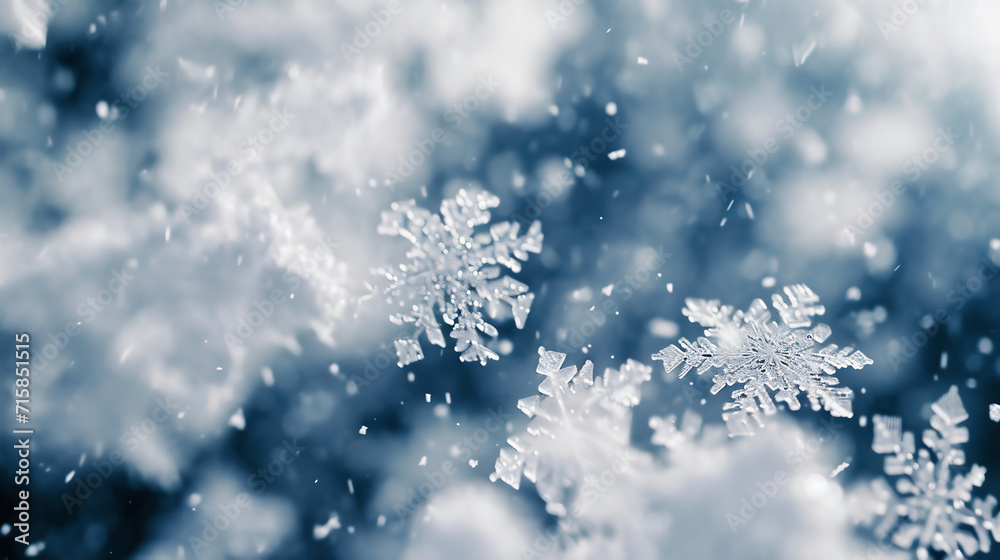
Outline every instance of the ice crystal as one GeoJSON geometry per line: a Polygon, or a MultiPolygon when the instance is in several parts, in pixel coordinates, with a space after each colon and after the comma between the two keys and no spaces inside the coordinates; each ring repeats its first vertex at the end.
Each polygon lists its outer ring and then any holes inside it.
{"type": "Polygon", "coordinates": [[[693,368],[700,376],[710,370],[716,370],[710,392],[716,395],[724,386],[743,385],[732,393],[733,401],[724,405],[724,417],[731,435],[752,435],[751,419],[763,427],[761,413],[771,415],[777,412],[775,401],[783,402],[792,410],[800,409],[799,392],[805,392],[813,410],[827,409],[834,416],[851,417],[853,393],[849,387],[837,387],[839,381],[834,375],[838,369],[849,366],[858,369],[874,362],[861,352],[848,347],[842,349],[833,344],[817,348],[832,332],[826,324],[812,325],[812,317],[824,314],[824,306],[818,305],[819,297],[804,284],[784,287],[788,302],[779,294],[773,294],[772,307],[779,313],[780,322],[771,321],[771,314],[762,300],[756,299],[746,311],[736,311],[730,306],[720,306],[718,300],[687,299],[683,312],[691,321],[706,327],[705,336],[693,342],[681,337],[679,346],[671,345],[653,355],[653,360],[660,360],[668,373],[681,366],[678,377],[682,378],[693,368]],[[768,390],[777,391],[773,400],[768,390]]]}
{"type": "Polygon", "coordinates": [[[644,455],[630,446],[631,409],[640,402],[640,385],[650,379],[652,368],[631,359],[617,370],[608,368],[602,377],[594,378],[592,362],[588,361],[578,370],[576,366],[562,367],[566,355],[541,349],[537,372],[546,377],[538,387],[541,394],[519,400],[518,408],[532,419],[524,433],[507,439],[510,447],[501,450],[490,480],[501,479],[515,489],[519,488],[522,475],[535,484],[539,494],[546,503],[548,512],[561,517],[572,513],[581,489],[603,473],[609,472],[621,473],[643,459],[644,455]]]}
{"type": "Polygon", "coordinates": [[[686,410],[678,428],[676,415],[670,415],[665,418],[657,416],[650,417],[649,426],[654,431],[651,441],[654,445],[659,445],[671,450],[675,450],[692,441],[701,430],[703,421],[700,415],[690,410],[686,410]]]}
{"type": "Polygon", "coordinates": [[[993,513],[998,501],[991,494],[984,499],[972,497],[972,491],[984,483],[986,469],[974,463],[965,474],[958,474],[955,469],[965,464],[966,456],[960,445],[969,440],[968,428],[958,426],[969,417],[959,396],[957,386],[953,387],[932,406],[931,429],[923,431],[922,440],[925,447],[916,451],[913,433],[901,431],[901,418],[877,415],[873,417],[874,430],[873,451],[886,455],[884,470],[889,477],[897,477],[894,493],[884,480],[877,481],[876,492],[883,504],[875,531],[880,539],[890,538],[893,544],[903,550],[914,550],[917,559],[942,558],[952,560],[963,559],[980,552],[990,552],[991,540],[1000,541],[1000,516],[993,513]]]}
{"type": "Polygon", "coordinates": [[[520,223],[502,222],[483,228],[491,219],[490,209],[499,205],[499,198],[487,192],[460,190],[455,198],[442,201],[438,215],[416,205],[413,200],[393,203],[390,211],[383,212],[378,233],[403,237],[413,245],[407,254],[408,261],[394,270],[379,269],[377,273],[389,282],[383,290],[390,304],[398,305],[400,310],[390,317],[398,325],[414,324],[414,335],[394,340],[400,367],[424,358],[418,338],[422,331],[432,344],[445,348],[446,342],[437,314],[449,325],[462,361],[478,361],[482,364],[499,356],[485,344],[496,338],[498,331],[483,315],[495,318],[505,304],[510,306],[517,328],[523,327],[534,297],[527,285],[501,273],[504,267],[516,274],[530,253],[540,253],[543,239],[540,222],[536,221],[520,236],[520,223]]]}
{"type": "Polygon", "coordinates": [[[996,422],[1000,422],[1000,404],[991,403],[988,408],[991,421],[996,422]]]}

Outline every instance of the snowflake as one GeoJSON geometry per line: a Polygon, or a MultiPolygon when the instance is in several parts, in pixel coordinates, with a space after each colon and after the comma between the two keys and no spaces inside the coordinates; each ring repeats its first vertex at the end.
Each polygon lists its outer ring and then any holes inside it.
{"type": "Polygon", "coordinates": [[[882,498],[881,519],[875,529],[876,535],[881,539],[891,536],[892,544],[904,550],[914,549],[919,560],[931,558],[930,549],[950,560],[963,559],[978,552],[989,552],[991,545],[990,538],[1000,542],[1000,516],[993,513],[998,501],[991,494],[984,499],[972,498],[972,490],[985,482],[986,469],[974,463],[965,475],[953,473],[954,467],[965,465],[965,453],[959,446],[969,440],[968,428],[958,426],[969,417],[959,396],[957,386],[952,386],[948,392],[932,405],[931,430],[925,430],[922,437],[924,447],[915,454],[914,435],[910,432],[901,433],[901,419],[897,417],[874,415],[873,451],[886,455],[884,469],[888,476],[898,476],[895,493],[882,478],[876,484],[876,494],[882,498]]]}
{"type": "Polygon", "coordinates": [[[838,387],[839,381],[833,374],[840,368],[849,366],[859,369],[874,362],[861,352],[849,347],[840,349],[834,344],[818,349],[814,346],[826,340],[832,330],[825,324],[812,325],[811,317],[825,313],[824,307],[817,304],[819,297],[806,286],[801,284],[783,288],[789,303],[778,294],[773,295],[772,306],[780,314],[781,323],[771,321],[771,315],[763,301],[756,299],[747,311],[736,311],[730,306],[719,306],[719,300],[688,299],[683,314],[706,328],[704,337],[693,342],[681,337],[680,346],[670,345],[653,356],[653,360],[661,360],[667,373],[684,364],[678,376],[682,378],[695,367],[699,376],[712,369],[717,369],[710,392],[715,395],[725,386],[743,384],[732,393],[733,401],[724,405],[724,417],[731,435],[752,435],[751,418],[762,428],[761,409],[765,415],[775,414],[777,409],[774,400],[785,403],[792,411],[800,408],[799,393],[804,390],[813,410],[827,409],[834,416],[851,417],[853,393],[850,388],[838,387]],[[777,391],[773,401],[768,390],[777,391]]]}
{"type": "Polygon", "coordinates": [[[1000,404],[991,403],[988,408],[991,421],[996,422],[1000,422],[1000,404]]]}
{"type": "Polygon", "coordinates": [[[701,430],[703,420],[700,415],[690,410],[686,410],[683,415],[680,426],[678,428],[676,415],[670,415],[665,418],[657,416],[652,416],[649,421],[649,426],[654,432],[651,438],[652,444],[662,446],[671,450],[676,450],[693,441],[701,430]]]}
{"type": "Polygon", "coordinates": [[[461,361],[478,361],[485,366],[488,359],[498,359],[498,355],[485,345],[485,338],[495,339],[499,331],[484,318],[484,312],[495,319],[504,304],[510,306],[517,328],[523,327],[534,297],[526,285],[508,276],[501,276],[502,266],[517,273],[530,253],[540,253],[543,239],[540,222],[535,221],[524,235],[519,235],[520,223],[504,222],[491,225],[488,230],[478,227],[490,223],[490,210],[500,204],[497,197],[485,191],[468,192],[461,189],[455,198],[441,202],[440,216],[417,206],[413,200],[392,204],[391,211],[383,212],[378,233],[403,237],[413,245],[407,254],[408,262],[391,271],[380,269],[376,272],[390,283],[383,290],[390,304],[397,304],[401,310],[390,317],[393,322],[400,325],[411,323],[417,327],[413,335],[394,340],[400,367],[424,358],[418,338],[423,331],[431,343],[444,348],[447,344],[434,309],[451,328],[451,337],[457,339],[455,350],[461,353],[461,361]]]}
{"type": "Polygon", "coordinates": [[[509,448],[501,449],[491,480],[501,479],[515,489],[519,488],[522,475],[536,485],[536,489],[547,505],[546,510],[553,515],[565,516],[579,510],[588,496],[582,490],[588,485],[598,485],[601,475],[611,472],[619,475],[646,460],[645,455],[630,446],[631,409],[640,402],[640,385],[650,379],[652,368],[631,359],[617,370],[608,368],[602,377],[594,378],[592,362],[587,361],[579,371],[576,366],[562,368],[566,355],[541,349],[537,373],[547,376],[539,386],[540,395],[520,399],[517,407],[532,419],[525,434],[508,438],[509,448]]]}

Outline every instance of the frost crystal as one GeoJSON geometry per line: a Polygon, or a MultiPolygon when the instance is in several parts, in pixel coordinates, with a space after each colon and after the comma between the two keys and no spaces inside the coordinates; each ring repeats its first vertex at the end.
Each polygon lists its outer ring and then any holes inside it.
{"type": "Polygon", "coordinates": [[[630,446],[631,409],[640,402],[640,385],[650,379],[652,368],[631,359],[617,370],[608,368],[602,377],[594,378],[592,362],[587,361],[579,371],[576,366],[562,368],[566,355],[541,349],[537,373],[547,376],[539,386],[540,395],[521,399],[517,407],[532,419],[524,434],[508,438],[509,448],[502,448],[490,480],[500,479],[518,490],[522,475],[535,484],[539,495],[546,501],[548,513],[559,516],[573,514],[583,506],[579,501],[582,489],[605,472],[623,473],[636,463],[644,460],[644,455],[630,446]]]}
{"type": "Polygon", "coordinates": [[[516,273],[530,253],[540,253],[543,239],[540,222],[535,221],[524,235],[519,235],[520,223],[502,222],[481,228],[490,221],[490,209],[500,204],[497,197],[485,191],[468,192],[460,189],[456,197],[442,201],[439,215],[417,206],[413,200],[393,203],[391,211],[383,212],[378,233],[403,237],[414,246],[407,253],[408,262],[393,270],[380,269],[376,272],[390,283],[383,290],[390,304],[397,304],[401,310],[391,316],[393,322],[400,325],[411,323],[417,328],[412,336],[396,339],[395,345],[400,367],[424,358],[418,338],[423,331],[431,343],[444,348],[446,343],[436,311],[451,328],[451,337],[457,339],[455,350],[461,353],[461,361],[479,361],[484,366],[489,359],[498,359],[498,355],[485,345],[486,339],[495,340],[498,330],[483,317],[495,318],[504,304],[510,306],[517,328],[523,327],[534,297],[528,290],[528,286],[508,276],[501,276],[502,266],[516,273]]]}
{"type": "Polygon", "coordinates": [[[991,540],[1000,541],[1000,516],[993,513],[998,501],[991,494],[984,499],[972,498],[972,490],[984,483],[986,469],[974,463],[966,474],[955,474],[954,467],[965,465],[965,453],[959,446],[969,440],[968,428],[958,426],[968,418],[955,385],[932,406],[931,430],[925,430],[922,436],[923,446],[916,454],[913,433],[901,433],[901,420],[897,417],[875,416],[873,420],[875,432],[873,451],[886,455],[884,469],[888,476],[898,476],[894,492],[883,479],[876,482],[876,492],[885,504],[880,510],[881,518],[874,529],[880,540],[889,537],[894,545],[905,550],[913,549],[920,560],[941,557],[951,560],[963,559],[980,552],[990,552],[991,540]]]}
{"type": "Polygon", "coordinates": [[[1000,422],[1000,404],[992,404],[992,402],[989,406],[989,415],[990,419],[994,422],[1000,422]]]}
{"type": "Polygon", "coordinates": [[[813,410],[827,409],[834,416],[851,417],[853,393],[850,388],[838,387],[839,381],[833,374],[839,369],[849,366],[858,369],[874,362],[861,352],[849,347],[841,349],[833,344],[817,349],[816,344],[824,342],[832,332],[827,325],[818,323],[813,328],[811,317],[824,314],[824,306],[818,305],[819,297],[806,286],[801,284],[783,288],[789,303],[779,294],[773,294],[772,306],[780,315],[780,323],[771,320],[771,314],[762,300],[756,299],[747,311],[736,311],[730,306],[719,306],[719,300],[687,299],[683,312],[691,321],[706,327],[705,336],[693,342],[681,337],[680,346],[670,345],[653,356],[653,360],[661,360],[667,373],[682,365],[679,379],[696,367],[698,375],[716,369],[710,393],[717,394],[723,387],[740,383],[742,387],[732,392],[733,402],[725,404],[723,416],[732,435],[752,435],[751,418],[762,428],[761,410],[766,415],[776,414],[777,409],[774,401],[783,402],[792,410],[800,409],[799,394],[804,390],[813,410]],[[773,401],[768,390],[777,391],[773,401]]]}

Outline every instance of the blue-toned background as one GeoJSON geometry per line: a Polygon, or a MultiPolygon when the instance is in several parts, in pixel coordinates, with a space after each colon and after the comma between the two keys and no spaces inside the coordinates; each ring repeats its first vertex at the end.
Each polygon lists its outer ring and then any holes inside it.
{"type": "MultiPolygon", "coordinates": [[[[648,417],[694,410],[716,425],[729,393],[665,376],[650,356],[678,338],[702,335],[681,313],[686,297],[712,298],[742,309],[790,284],[807,283],[822,299],[835,344],[858,347],[876,363],[838,376],[855,391],[854,417],[821,468],[851,463],[834,481],[846,490],[880,475],[882,458],[871,451],[871,414],[897,414],[917,435],[927,427],[931,403],[956,384],[970,414],[967,456],[989,470],[983,492],[1000,493],[999,425],[988,420],[987,406],[1000,400],[1000,282],[987,266],[1000,264],[1000,189],[997,185],[1000,79],[1000,10],[989,1],[709,1],[494,0],[451,2],[337,0],[332,2],[0,0],[0,132],[0,336],[28,331],[33,339],[31,550],[3,539],[13,554],[53,558],[520,558],[519,547],[555,521],[528,483],[518,491],[488,479],[507,430],[467,449],[471,458],[431,496],[411,501],[413,490],[496,410],[509,415],[512,431],[525,427],[516,400],[537,393],[538,346],[567,353],[567,365],[593,360],[599,372],[633,358],[655,366],[632,427],[635,446],[649,448],[648,417]],[[372,269],[401,262],[408,243],[375,231],[392,201],[414,198],[427,209],[467,187],[488,189],[502,200],[493,220],[542,221],[544,248],[515,275],[537,294],[524,329],[501,323],[501,359],[484,367],[424,342],[425,360],[397,368],[388,305],[367,296],[372,269]],[[206,550],[193,550],[189,539],[242,491],[254,500],[206,550]],[[276,289],[282,297],[265,322],[233,345],[225,338],[276,289]],[[81,499],[78,489],[96,472],[98,487],[81,499]],[[105,467],[114,450],[126,461],[105,467]]],[[[823,542],[871,537],[851,521],[734,538],[724,524],[680,530],[677,522],[706,502],[737,506],[741,490],[721,488],[674,502],[672,544],[657,557],[843,558],[823,542]],[[703,544],[733,540],[726,553],[703,544]]],[[[4,503],[13,503],[13,454],[4,452],[4,503]]],[[[812,431],[828,414],[804,411],[787,416],[812,431]]],[[[14,409],[10,391],[2,390],[2,411],[14,409]]],[[[855,507],[844,498],[832,509],[848,513],[855,507]]],[[[634,508],[636,520],[659,515],[634,508]]]]}

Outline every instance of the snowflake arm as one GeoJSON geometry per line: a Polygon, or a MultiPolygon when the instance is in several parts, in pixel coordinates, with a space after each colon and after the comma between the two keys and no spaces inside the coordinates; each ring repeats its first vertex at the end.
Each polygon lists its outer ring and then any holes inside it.
{"type": "Polygon", "coordinates": [[[861,352],[831,344],[817,349],[832,333],[826,324],[812,325],[812,317],[824,313],[824,307],[817,304],[819,297],[803,284],[784,288],[788,303],[777,293],[772,299],[772,305],[780,317],[780,322],[773,321],[765,303],[757,298],[746,311],[734,311],[732,307],[719,305],[717,300],[688,299],[683,313],[692,321],[705,327],[705,335],[692,342],[684,338],[653,355],[653,359],[661,361],[667,374],[680,367],[678,377],[682,378],[694,368],[699,376],[714,370],[712,394],[717,394],[723,387],[738,385],[732,394],[732,401],[724,406],[724,417],[732,435],[751,435],[755,426],[763,426],[763,417],[777,413],[776,403],[785,403],[791,411],[800,409],[799,395],[804,392],[813,410],[825,409],[835,416],[851,417],[853,393],[849,388],[839,386],[839,380],[833,376],[839,369],[850,367],[860,369],[873,362],[861,352]]]}
{"type": "Polygon", "coordinates": [[[424,355],[418,340],[420,334],[425,333],[429,342],[440,347],[447,346],[440,320],[451,327],[450,336],[462,361],[477,361],[484,365],[500,357],[488,345],[499,335],[496,327],[486,319],[497,318],[505,307],[509,307],[517,328],[523,328],[534,297],[527,285],[503,274],[505,268],[516,273],[530,253],[540,253],[543,239],[540,222],[535,221],[522,235],[519,223],[502,222],[483,229],[490,221],[490,209],[499,205],[499,198],[485,191],[463,191],[441,203],[440,214],[434,214],[410,201],[393,203],[389,211],[383,212],[378,233],[402,237],[413,245],[405,256],[409,260],[392,270],[380,269],[376,273],[388,284],[382,290],[388,302],[400,308],[389,318],[396,324],[412,324],[415,328],[414,335],[395,340],[400,367],[421,359],[424,355]]]}
{"type": "Polygon", "coordinates": [[[523,433],[507,439],[510,447],[501,450],[490,480],[502,480],[517,490],[522,476],[535,484],[550,513],[560,516],[568,515],[587,477],[610,468],[616,460],[629,464],[641,460],[642,454],[630,447],[631,409],[640,402],[640,385],[650,378],[651,368],[631,359],[617,370],[608,368],[602,377],[594,377],[592,363],[588,361],[579,370],[576,366],[562,367],[566,355],[541,349],[537,372],[546,377],[539,386],[539,394],[518,401],[518,408],[532,419],[523,433]]]}

